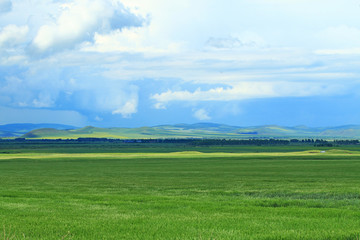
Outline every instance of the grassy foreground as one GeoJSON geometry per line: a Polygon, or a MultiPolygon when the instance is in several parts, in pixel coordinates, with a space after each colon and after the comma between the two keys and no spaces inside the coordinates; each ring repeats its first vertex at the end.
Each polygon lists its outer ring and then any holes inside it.
{"type": "Polygon", "coordinates": [[[78,153],[10,152],[0,154],[0,227],[3,233],[0,239],[360,239],[360,153],[355,151],[333,150],[322,153],[316,150],[301,152],[249,153],[204,153],[191,151],[166,153],[78,153]]]}

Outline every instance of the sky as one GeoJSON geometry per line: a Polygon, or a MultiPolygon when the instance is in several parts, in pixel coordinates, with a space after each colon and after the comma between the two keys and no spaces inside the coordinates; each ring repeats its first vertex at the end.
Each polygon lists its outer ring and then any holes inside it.
{"type": "Polygon", "coordinates": [[[134,127],[181,123],[212,122],[240,126],[274,125],[291,126],[303,125],[312,126],[335,126],[360,123],[360,0],[222,0],[30,0],[0,0],[0,124],[19,123],[55,123],[79,126],[91,125],[101,127],[134,127]]]}

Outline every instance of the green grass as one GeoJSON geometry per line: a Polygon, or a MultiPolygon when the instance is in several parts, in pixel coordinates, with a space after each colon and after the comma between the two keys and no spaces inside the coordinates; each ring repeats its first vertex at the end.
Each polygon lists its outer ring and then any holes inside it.
{"type": "Polygon", "coordinates": [[[360,239],[360,154],[354,146],[351,151],[338,149],[321,153],[317,150],[291,152],[280,146],[277,152],[267,152],[251,153],[251,147],[246,151],[245,147],[220,148],[204,153],[198,148],[179,149],[187,152],[174,152],[175,147],[161,145],[157,148],[150,149],[138,147],[120,148],[121,151],[108,151],[97,153],[92,147],[92,153],[86,154],[80,149],[77,154],[74,146],[70,146],[67,152],[63,153],[63,148],[53,146],[51,153],[46,153],[49,146],[37,149],[25,148],[1,149],[4,153],[0,155],[0,231],[3,227],[4,236],[0,235],[0,239],[360,239]]]}

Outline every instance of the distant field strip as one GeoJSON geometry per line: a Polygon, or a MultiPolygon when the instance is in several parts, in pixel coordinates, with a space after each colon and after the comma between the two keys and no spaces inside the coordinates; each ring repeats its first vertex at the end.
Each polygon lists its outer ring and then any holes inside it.
{"type": "Polygon", "coordinates": [[[17,159],[21,158],[36,159],[80,158],[124,158],[128,159],[137,158],[135,159],[142,158],[213,158],[242,157],[274,157],[309,156],[319,157],[324,156],[334,157],[339,156],[351,156],[355,157],[360,156],[360,151],[336,150],[331,150],[324,152],[317,150],[310,150],[312,151],[290,152],[272,152],[250,153],[224,153],[220,152],[214,153],[206,153],[195,151],[172,152],[168,153],[4,153],[0,153],[0,160],[9,159],[17,159]]]}

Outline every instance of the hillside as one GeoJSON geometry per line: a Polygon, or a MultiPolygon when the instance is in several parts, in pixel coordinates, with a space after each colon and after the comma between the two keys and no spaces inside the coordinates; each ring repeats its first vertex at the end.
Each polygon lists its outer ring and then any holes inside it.
{"type": "Polygon", "coordinates": [[[353,125],[325,128],[312,128],[304,126],[286,127],[273,125],[248,127],[240,127],[211,123],[198,123],[194,124],[186,124],[164,125],[151,127],[129,128],[100,128],[89,126],[83,128],[73,129],[64,129],[46,128],[34,129],[21,136],[29,139],[33,138],[38,139],[42,138],[53,139],[100,138],[138,139],[161,138],[215,138],[238,139],[261,138],[282,138],[286,139],[297,138],[304,139],[302,138],[343,139],[360,139],[360,126],[353,125]]]}
{"type": "Polygon", "coordinates": [[[37,124],[23,123],[20,123],[16,124],[12,124],[0,125],[0,137],[6,138],[7,137],[19,137],[33,130],[43,128],[50,128],[60,130],[70,129],[74,129],[77,127],[67,125],[57,124],[37,124]]]}

